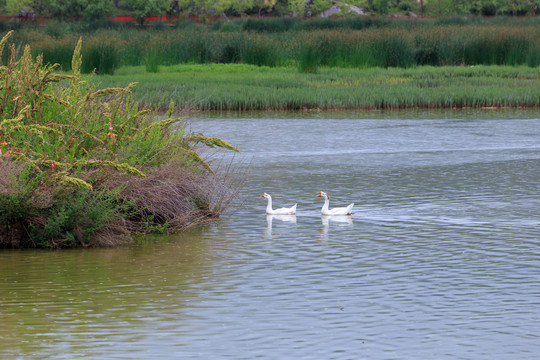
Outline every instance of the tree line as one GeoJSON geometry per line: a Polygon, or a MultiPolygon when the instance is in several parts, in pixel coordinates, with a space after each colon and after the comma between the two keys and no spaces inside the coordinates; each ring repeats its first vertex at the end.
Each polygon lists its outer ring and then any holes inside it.
{"type": "Polygon", "coordinates": [[[503,15],[516,16],[535,15],[540,13],[540,0],[345,0],[341,1],[329,0],[169,0],[0,0],[0,9],[7,15],[31,14],[37,16],[47,16],[60,21],[70,19],[88,21],[102,20],[115,15],[130,15],[142,23],[147,16],[171,14],[193,14],[207,16],[282,16],[286,15],[299,16],[315,16],[334,6],[343,8],[342,14],[346,14],[346,8],[352,4],[373,15],[387,15],[391,14],[433,16],[456,16],[473,15],[490,16],[503,15]]]}

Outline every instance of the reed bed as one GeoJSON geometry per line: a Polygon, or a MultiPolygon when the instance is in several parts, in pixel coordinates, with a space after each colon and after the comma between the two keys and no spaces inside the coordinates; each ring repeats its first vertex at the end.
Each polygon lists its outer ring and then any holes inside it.
{"type": "Polygon", "coordinates": [[[212,28],[219,31],[225,27],[225,31],[230,31],[230,28],[246,31],[271,32],[298,31],[307,30],[311,31],[316,30],[344,29],[345,30],[362,30],[370,28],[407,28],[419,26],[426,28],[450,25],[469,26],[469,25],[482,26],[486,25],[509,26],[519,27],[522,26],[536,26],[540,25],[540,20],[535,17],[509,17],[501,16],[489,18],[485,17],[451,17],[429,18],[391,18],[385,17],[351,16],[352,17],[330,18],[314,18],[303,21],[296,18],[284,18],[238,19],[231,21],[222,20],[215,23],[212,28]]]}
{"type": "Polygon", "coordinates": [[[147,74],[142,66],[121,68],[115,76],[90,77],[89,79],[104,86],[120,86],[131,81],[139,83],[133,94],[140,101],[150,105],[164,108],[167,104],[163,97],[165,93],[180,106],[193,109],[218,111],[233,110],[238,111],[261,110],[301,110],[318,109],[322,110],[427,108],[540,107],[540,68],[499,66],[474,66],[394,68],[387,69],[379,68],[364,69],[319,67],[316,72],[301,73],[294,67],[262,67],[238,64],[208,64],[204,65],[178,65],[162,68],[159,74],[147,74]]]}
{"type": "MultiPolygon", "coordinates": [[[[536,21],[484,23],[476,22],[461,24],[439,24],[434,20],[430,23],[414,21],[393,21],[386,19],[368,19],[360,18],[365,23],[373,22],[378,24],[352,31],[343,25],[348,22],[333,20],[337,25],[324,30],[318,25],[307,31],[309,25],[318,24],[316,20],[301,22],[292,19],[290,24],[304,24],[305,29],[276,31],[249,31],[245,30],[223,31],[206,28],[174,28],[162,31],[133,29],[106,29],[85,33],[83,71],[111,74],[121,66],[151,65],[148,71],[164,66],[186,63],[239,63],[263,66],[296,66],[300,68],[312,68],[312,66],[365,68],[372,67],[408,67],[420,65],[446,66],[450,65],[524,65],[535,67],[540,65],[540,22],[536,21]]],[[[63,70],[70,71],[69,49],[75,47],[79,34],[69,33],[59,37],[46,34],[41,30],[27,29],[12,40],[12,44],[29,43],[35,54],[43,53],[46,62],[61,64],[63,70]]],[[[265,24],[265,21],[250,22],[246,20],[244,27],[251,23],[265,24]]],[[[360,20],[348,20],[352,23],[360,20]]]]}

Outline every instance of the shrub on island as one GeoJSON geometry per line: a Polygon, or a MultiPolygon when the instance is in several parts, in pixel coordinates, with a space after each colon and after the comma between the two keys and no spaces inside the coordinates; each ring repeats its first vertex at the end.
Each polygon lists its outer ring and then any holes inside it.
{"type": "MultiPolygon", "coordinates": [[[[15,46],[11,46],[6,66],[0,66],[0,247],[38,247],[49,248],[114,246],[128,242],[134,233],[177,231],[218,216],[232,199],[234,193],[223,178],[216,177],[197,151],[196,144],[239,151],[221,139],[187,132],[182,119],[173,117],[174,107],[172,103],[166,116],[160,120],[147,109],[141,109],[131,98],[132,83],[126,87],[97,90],[91,85],[81,80],[81,41],[79,40],[72,58],[72,75],[54,72],[59,65],[45,65],[42,56],[32,57],[30,47],[26,46],[21,56],[17,59],[15,46]]],[[[11,32],[0,41],[0,59],[9,36],[11,32]]]]}

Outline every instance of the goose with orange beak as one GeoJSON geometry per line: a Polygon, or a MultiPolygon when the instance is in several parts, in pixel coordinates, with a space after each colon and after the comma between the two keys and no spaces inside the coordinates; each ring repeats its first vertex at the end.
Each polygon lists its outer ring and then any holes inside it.
{"type": "Polygon", "coordinates": [[[347,215],[353,215],[352,209],[354,205],[354,203],[352,203],[346,207],[339,207],[331,209],[329,209],[329,199],[328,195],[324,192],[320,191],[317,197],[321,197],[325,199],[325,202],[321,210],[321,214],[324,215],[329,216],[342,215],[340,216],[347,215]]]}
{"type": "Polygon", "coordinates": [[[267,198],[268,202],[266,210],[266,214],[271,215],[295,215],[296,213],[296,208],[297,204],[296,204],[289,208],[284,208],[272,209],[272,198],[269,194],[265,193],[260,197],[267,198]]]}

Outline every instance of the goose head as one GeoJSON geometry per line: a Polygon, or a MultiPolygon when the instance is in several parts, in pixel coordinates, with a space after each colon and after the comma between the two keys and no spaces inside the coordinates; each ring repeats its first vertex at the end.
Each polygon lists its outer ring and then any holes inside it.
{"type": "Polygon", "coordinates": [[[260,196],[267,199],[271,199],[271,196],[268,194],[266,193],[264,193],[260,196]]]}
{"type": "Polygon", "coordinates": [[[317,196],[318,197],[322,197],[326,199],[329,199],[328,195],[324,192],[322,191],[321,190],[317,196]]]}

